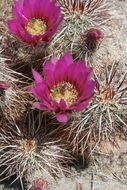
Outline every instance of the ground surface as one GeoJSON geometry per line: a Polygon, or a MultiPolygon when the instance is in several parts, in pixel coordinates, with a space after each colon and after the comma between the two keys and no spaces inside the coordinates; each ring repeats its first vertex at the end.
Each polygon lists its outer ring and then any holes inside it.
{"type": "MultiPolygon", "coordinates": [[[[62,178],[55,184],[51,186],[50,190],[103,190],[101,189],[110,190],[127,190],[127,143],[123,142],[120,142],[120,148],[116,149],[111,148],[108,143],[96,153],[93,153],[92,159],[90,165],[85,169],[78,171],[78,172],[74,169],[72,169],[72,176],[70,177],[62,178]]],[[[120,61],[121,65],[126,69],[127,63],[127,0],[113,0],[113,6],[115,17],[114,21],[111,22],[111,29],[109,30],[109,34],[102,45],[105,50],[101,58],[106,61],[112,60],[113,61],[120,61]]],[[[2,185],[0,189],[5,189],[2,185]]],[[[5,1],[0,0],[1,3],[5,1]]],[[[102,52],[100,48],[100,53],[102,52]]],[[[6,8],[6,6],[5,11],[7,11],[6,8]]],[[[3,27],[2,30],[3,33],[3,27]]]]}

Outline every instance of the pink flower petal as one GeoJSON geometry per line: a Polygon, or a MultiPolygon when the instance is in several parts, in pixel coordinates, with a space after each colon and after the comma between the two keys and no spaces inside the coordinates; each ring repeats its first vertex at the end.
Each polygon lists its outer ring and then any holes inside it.
{"type": "Polygon", "coordinates": [[[68,121],[68,117],[67,114],[58,113],[57,115],[56,113],[57,120],[62,123],[66,123],[68,121]]]}
{"type": "Polygon", "coordinates": [[[43,80],[40,74],[33,69],[32,68],[32,73],[34,78],[37,84],[38,83],[42,83],[43,81],[43,80]]]}

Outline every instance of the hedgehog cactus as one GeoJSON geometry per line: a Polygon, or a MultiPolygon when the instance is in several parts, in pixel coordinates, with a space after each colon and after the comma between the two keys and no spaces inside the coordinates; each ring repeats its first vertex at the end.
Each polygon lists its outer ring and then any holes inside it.
{"type": "Polygon", "coordinates": [[[62,166],[62,163],[66,163],[68,159],[70,159],[69,153],[66,149],[66,146],[61,144],[59,139],[52,139],[49,134],[46,133],[45,127],[46,127],[43,121],[43,118],[41,114],[39,114],[35,117],[33,113],[29,113],[24,122],[20,123],[19,126],[15,124],[15,126],[8,123],[2,127],[1,126],[0,133],[0,152],[1,166],[5,167],[0,176],[0,182],[16,174],[16,179],[11,183],[13,183],[18,179],[20,180],[23,188],[23,184],[22,180],[25,179],[27,186],[35,186],[31,188],[36,190],[37,186],[42,186],[39,188],[44,188],[39,182],[35,184],[35,179],[40,179],[47,176],[47,180],[51,179],[63,174],[67,169],[62,166]]]}
{"type": "Polygon", "coordinates": [[[109,19],[110,21],[110,10],[105,0],[58,0],[58,4],[60,4],[64,18],[63,24],[61,28],[54,38],[52,42],[49,47],[49,51],[51,52],[53,48],[56,54],[61,55],[62,55],[62,53],[67,51],[71,51],[72,55],[73,53],[77,59],[85,59],[86,53],[87,53],[85,48],[85,51],[80,51],[79,48],[81,41],[81,37],[87,29],[94,28],[99,28],[103,31],[104,30],[105,31],[106,24],[109,19]]]}
{"type": "Polygon", "coordinates": [[[28,78],[17,72],[12,70],[13,69],[8,68],[8,66],[6,63],[6,58],[3,62],[3,58],[0,63],[4,63],[5,64],[1,65],[0,72],[0,112],[1,110],[0,115],[2,118],[11,122],[17,121],[21,119],[26,111],[26,105],[29,105],[29,93],[26,91],[27,87],[25,87],[27,83],[28,82],[23,82],[24,80],[28,81],[28,78]]]}
{"type": "MultiPolygon", "coordinates": [[[[67,128],[66,126],[63,133],[62,134],[62,138],[69,139],[69,140],[72,145],[74,152],[76,152],[80,151],[81,154],[84,154],[84,151],[88,148],[93,149],[103,140],[112,142],[113,140],[115,143],[115,137],[119,137],[126,139],[127,127],[126,119],[127,103],[127,94],[126,77],[127,73],[125,72],[119,79],[118,65],[117,63],[113,63],[111,68],[109,70],[106,66],[105,72],[102,77],[98,76],[94,73],[95,81],[96,79],[96,86],[94,95],[93,100],[90,105],[88,109],[83,111],[67,128]]],[[[59,129],[62,130],[64,129],[59,129]]]]}
{"type": "Polygon", "coordinates": [[[0,46],[0,53],[4,53],[0,57],[0,123],[0,172],[0,182],[13,176],[12,185],[15,181],[19,180],[23,189],[34,190],[45,190],[50,189],[50,185],[66,173],[70,174],[68,167],[69,163],[75,161],[81,154],[83,158],[90,155],[87,151],[92,150],[103,140],[115,140],[116,136],[126,139],[127,127],[127,97],[126,74],[117,69],[119,64],[113,63],[110,68],[109,65],[102,62],[103,67],[105,71],[100,69],[100,74],[96,72],[94,56],[96,53],[108,31],[108,22],[111,18],[109,2],[105,0],[15,0],[13,3],[12,18],[7,21],[9,32],[4,34],[8,43],[0,46]],[[10,44],[13,44],[10,52],[10,44]],[[33,55],[28,58],[28,54],[33,55]],[[38,48],[39,54],[36,52],[38,48]],[[9,36],[12,34],[13,38],[9,36]],[[14,38],[18,39],[17,42],[14,38]]]}

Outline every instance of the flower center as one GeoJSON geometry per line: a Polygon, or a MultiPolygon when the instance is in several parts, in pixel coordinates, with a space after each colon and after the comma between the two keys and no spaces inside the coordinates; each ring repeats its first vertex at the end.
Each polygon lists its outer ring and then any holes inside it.
{"type": "Polygon", "coordinates": [[[78,93],[75,86],[71,84],[68,82],[62,82],[58,84],[53,87],[53,89],[51,89],[50,97],[55,101],[59,103],[61,99],[64,99],[65,103],[66,101],[67,106],[71,106],[77,99],[78,97],[78,93]]]}
{"type": "Polygon", "coordinates": [[[46,32],[47,28],[47,25],[45,21],[44,20],[32,18],[28,23],[26,27],[26,30],[30,33],[28,34],[35,35],[42,35],[46,32]]]}

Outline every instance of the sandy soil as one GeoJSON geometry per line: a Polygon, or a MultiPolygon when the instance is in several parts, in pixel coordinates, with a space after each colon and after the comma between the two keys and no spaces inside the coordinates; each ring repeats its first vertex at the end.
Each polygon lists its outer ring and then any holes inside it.
{"type": "MultiPolygon", "coordinates": [[[[120,142],[120,148],[115,149],[108,144],[110,143],[103,144],[103,146],[98,148],[92,155],[90,163],[86,169],[78,169],[78,171],[74,168],[72,168],[72,176],[65,177],[61,177],[58,183],[53,183],[49,189],[54,190],[103,190],[101,189],[110,190],[127,190],[127,142],[120,142]]],[[[127,68],[127,0],[113,0],[112,4],[114,11],[115,18],[110,24],[110,28],[108,33],[99,51],[102,53],[103,60],[119,61],[123,67],[127,68]]],[[[5,189],[2,184],[0,189],[5,189]]]]}

